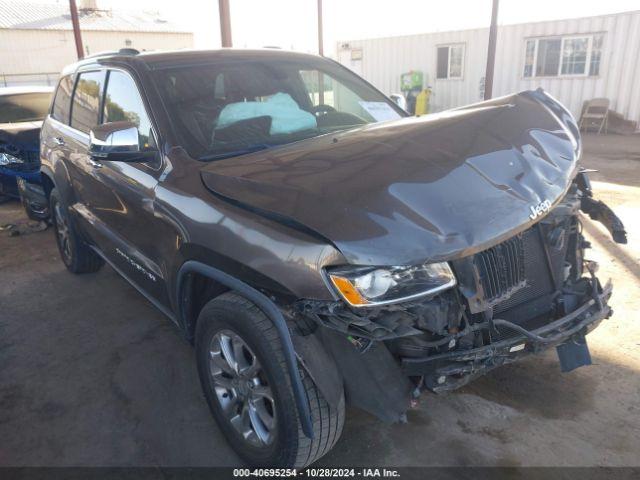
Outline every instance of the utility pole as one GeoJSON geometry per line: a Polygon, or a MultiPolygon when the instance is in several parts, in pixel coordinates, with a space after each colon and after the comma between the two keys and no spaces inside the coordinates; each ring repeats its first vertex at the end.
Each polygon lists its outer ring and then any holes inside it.
{"type": "Polygon", "coordinates": [[[84,59],[84,51],[81,34],[76,3],[76,0],[69,0],[70,12],[72,21],[75,43],[78,60],[84,59]]]}
{"type": "Polygon", "coordinates": [[[320,56],[324,56],[323,49],[323,11],[322,0],[317,0],[317,18],[318,48],[318,52],[320,56]]]}
{"type": "MultiPolygon", "coordinates": [[[[324,56],[323,51],[323,11],[322,0],[317,0],[317,19],[318,41],[318,52],[320,56],[324,56]]],[[[318,99],[320,105],[324,105],[324,80],[322,72],[318,72],[318,99]]]]}
{"type": "Polygon", "coordinates": [[[232,47],[232,35],[231,28],[230,11],[230,7],[229,0],[218,0],[219,6],[220,27],[221,33],[221,41],[222,47],[232,47]]]}
{"type": "Polygon", "coordinates": [[[495,59],[497,36],[497,21],[499,0],[493,0],[492,7],[492,12],[488,49],[484,91],[484,99],[487,100],[492,98],[492,93],[494,73],[495,59]]]}

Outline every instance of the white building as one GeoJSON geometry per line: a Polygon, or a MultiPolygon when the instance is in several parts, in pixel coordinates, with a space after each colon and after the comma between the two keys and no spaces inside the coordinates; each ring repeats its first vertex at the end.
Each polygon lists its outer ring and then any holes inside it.
{"type": "MultiPolygon", "coordinates": [[[[640,122],[640,11],[592,17],[500,26],[498,31],[493,92],[494,97],[528,89],[543,88],[566,105],[576,117],[580,115],[584,101],[599,97],[610,98],[611,108],[630,120],[640,122]]],[[[386,94],[400,92],[400,75],[414,69],[425,73],[425,83],[433,88],[432,111],[437,111],[482,100],[486,64],[489,28],[478,29],[363,40],[347,40],[338,42],[336,54],[339,61],[361,75],[386,94]]]]}
{"type": "MultiPolygon", "coordinates": [[[[47,4],[16,0],[0,0],[0,86],[27,84],[53,84],[64,66],[77,60],[76,51],[68,1],[62,1],[56,4],[47,4]]],[[[193,48],[193,33],[185,31],[160,18],[157,13],[102,10],[97,7],[95,0],[80,0],[78,4],[82,38],[86,55],[128,47],[143,50],[193,48]]]]}

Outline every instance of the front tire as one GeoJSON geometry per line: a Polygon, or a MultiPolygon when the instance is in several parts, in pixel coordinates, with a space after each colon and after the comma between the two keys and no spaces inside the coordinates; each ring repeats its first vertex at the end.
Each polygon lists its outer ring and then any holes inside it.
{"type": "Polygon", "coordinates": [[[246,463],[253,467],[301,468],[307,466],[327,453],[340,437],[344,423],[345,405],[343,396],[335,409],[329,405],[308,375],[303,375],[303,384],[309,400],[315,437],[311,440],[304,435],[298,414],[279,336],[273,324],[255,304],[234,293],[226,293],[209,302],[199,314],[196,333],[196,352],[199,375],[206,398],[213,415],[231,446],[246,463]]]}
{"type": "Polygon", "coordinates": [[[50,207],[51,217],[56,237],[56,242],[63,262],[69,271],[76,274],[91,273],[98,271],[104,263],[103,259],[99,256],[84,243],[76,229],[67,208],[58,191],[54,188],[50,194],[50,207]]]}

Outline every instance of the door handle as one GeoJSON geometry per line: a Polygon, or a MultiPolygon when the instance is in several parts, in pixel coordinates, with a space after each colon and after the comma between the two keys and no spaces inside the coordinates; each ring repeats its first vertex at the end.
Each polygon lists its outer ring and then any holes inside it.
{"type": "Polygon", "coordinates": [[[63,138],[61,137],[54,137],[53,140],[56,145],[60,146],[64,146],[65,144],[65,142],[63,138]]]}
{"type": "Polygon", "coordinates": [[[103,164],[101,162],[97,161],[90,157],[88,157],[88,162],[92,167],[97,168],[102,168],[103,166],[103,164]]]}

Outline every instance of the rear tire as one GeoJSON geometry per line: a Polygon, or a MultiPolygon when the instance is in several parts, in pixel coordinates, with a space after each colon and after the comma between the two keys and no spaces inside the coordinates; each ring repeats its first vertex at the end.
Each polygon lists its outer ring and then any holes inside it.
{"type": "Polygon", "coordinates": [[[219,426],[232,447],[247,464],[253,467],[300,468],[311,464],[329,451],[340,437],[344,423],[345,409],[344,394],[335,409],[328,404],[309,376],[301,368],[303,385],[309,400],[315,438],[309,439],[303,433],[279,336],[273,324],[255,304],[234,293],[225,293],[206,304],[199,315],[196,332],[196,352],[198,369],[202,386],[211,411],[219,426]],[[250,407],[247,422],[242,423],[242,400],[246,397],[250,406],[257,405],[257,413],[251,416],[250,407]],[[256,404],[251,388],[259,388],[261,396],[256,404]],[[255,379],[247,381],[242,372],[250,372],[247,376],[256,374],[255,379]],[[250,386],[242,387],[243,380],[250,386]],[[271,400],[266,396],[268,390],[271,400]]]}
{"type": "Polygon", "coordinates": [[[72,218],[69,214],[68,209],[61,197],[58,191],[54,188],[50,194],[50,205],[51,219],[56,237],[56,242],[63,262],[69,271],[76,274],[91,273],[98,271],[104,263],[103,259],[99,256],[84,243],[76,229],[72,218]]]}

